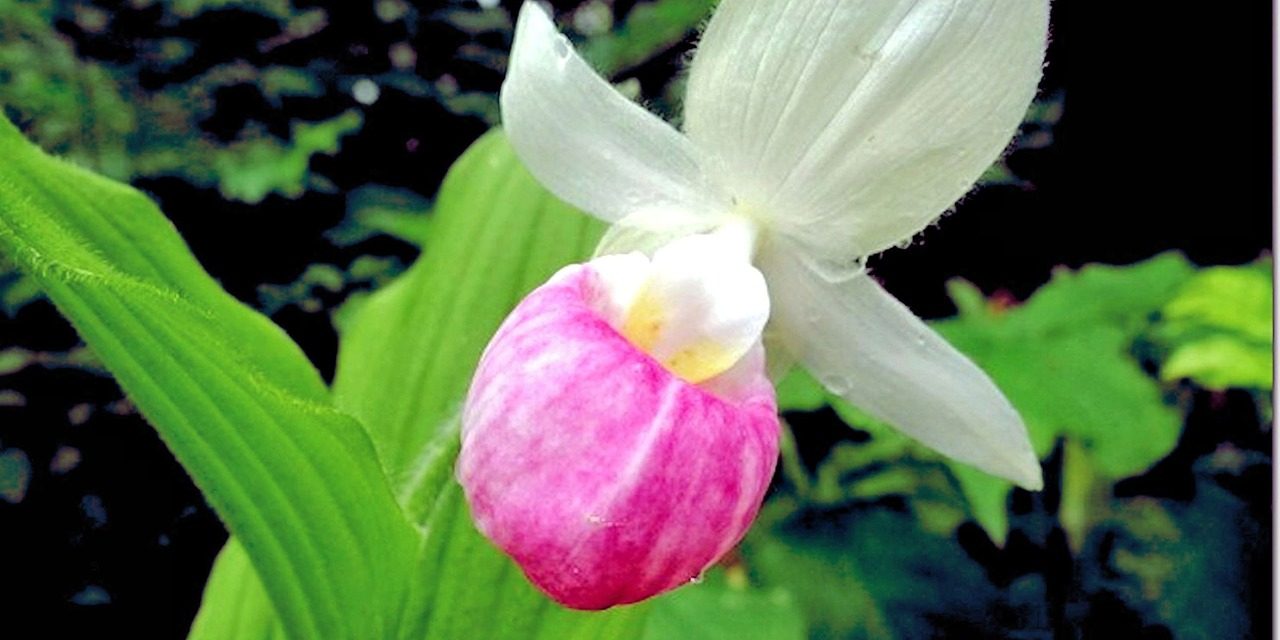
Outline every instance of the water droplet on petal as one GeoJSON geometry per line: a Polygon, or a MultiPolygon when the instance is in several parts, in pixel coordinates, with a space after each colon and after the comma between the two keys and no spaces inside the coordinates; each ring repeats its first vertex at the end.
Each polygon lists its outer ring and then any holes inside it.
{"type": "Polygon", "coordinates": [[[567,39],[562,36],[555,40],[553,47],[553,51],[557,58],[561,71],[566,66],[572,54],[572,48],[567,39]]]}
{"type": "Polygon", "coordinates": [[[833,376],[826,380],[826,385],[831,392],[838,395],[843,395],[849,392],[852,388],[852,383],[847,377],[841,376],[833,376]]]}

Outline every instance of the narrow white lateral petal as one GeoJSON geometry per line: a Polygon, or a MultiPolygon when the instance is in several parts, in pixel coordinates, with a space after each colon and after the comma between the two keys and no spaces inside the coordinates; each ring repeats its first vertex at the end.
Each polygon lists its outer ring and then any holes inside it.
{"type": "Polygon", "coordinates": [[[989,377],[865,274],[835,284],[826,281],[793,253],[775,243],[766,248],[760,257],[773,299],[772,328],[777,338],[815,377],[835,393],[941,453],[1033,490],[1042,487],[1041,471],[1022,420],[989,377]]]}
{"type": "Polygon", "coordinates": [[[674,218],[706,214],[725,207],[711,195],[689,140],[662,120],[626,98],[598,75],[573,49],[542,8],[528,1],[520,11],[507,74],[500,95],[503,125],[518,156],[537,179],[559,197],[610,223],[639,211],[652,210],[674,218]]]}
{"type": "Polygon", "coordinates": [[[870,255],[911,237],[954,204],[1008,145],[1037,88],[1046,41],[1048,0],[723,0],[711,21],[692,65],[685,110],[686,132],[714,163],[707,170],[740,202],[770,220],[774,227],[826,258],[870,255]]]}

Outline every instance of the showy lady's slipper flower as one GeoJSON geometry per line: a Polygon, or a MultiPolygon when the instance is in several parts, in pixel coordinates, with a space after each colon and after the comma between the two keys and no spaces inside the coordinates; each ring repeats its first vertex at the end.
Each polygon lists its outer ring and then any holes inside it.
{"type": "Polygon", "coordinates": [[[721,0],[691,64],[682,133],[619,94],[583,62],[540,7],[527,3],[521,12],[501,103],[507,135],[528,169],[554,194],[614,225],[591,262],[567,267],[526,298],[499,329],[482,358],[466,404],[458,472],[479,528],[517,561],[534,583],[568,607],[598,608],[645,599],[693,579],[741,539],[758,508],[776,462],[778,425],[773,391],[765,372],[765,345],[772,363],[798,361],[832,391],[945,454],[1034,490],[1041,486],[1040,470],[1020,417],[987,377],[883,289],[861,269],[864,257],[908,240],[961,198],[1009,142],[1036,90],[1047,32],[1048,0],[721,0]]]}

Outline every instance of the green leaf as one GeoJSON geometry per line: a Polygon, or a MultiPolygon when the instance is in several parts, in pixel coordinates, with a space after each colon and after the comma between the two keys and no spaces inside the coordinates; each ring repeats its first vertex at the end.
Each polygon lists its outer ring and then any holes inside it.
{"type": "Polygon", "coordinates": [[[1098,470],[1114,480],[1142,472],[1171,451],[1181,432],[1180,412],[1165,403],[1161,387],[1143,371],[1137,361],[1129,355],[1133,337],[1116,327],[1083,322],[1076,330],[1062,335],[1033,337],[1003,334],[999,330],[976,333],[963,324],[942,324],[937,327],[955,345],[975,360],[994,380],[1026,420],[1036,452],[1044,456],[1059,436],[1080,438],[1096,460],[1098,470]]]}
{"type": "Polygon", "coordinates": [[[711,571],[701,584],[681,588],[655,602],[644,636],[644,640],[668,640],[674,638],[685,640],[803,640],[807,637],[804,618],[791,594],[783,589],[761,590],[747,586],[739,568],[734,568],[735,579],[728,578],[723,571],[711,571]]]}
{"type": "Polygon", "coordinates": [[[1128,499],[1111,517],[1093,530],[1084,557],[1097,557],[1101,563],[1084,563],[1080,582],[1087,592],[1105,591],[1117,594],[1140,611],[1148,622],[1167,624],[1173,637],[1193,639],[1242,638],[1251,637],[1250,623],[1266,613],[1248,610],[1250,580],[1245,569],[1270,558],[1270,543],[1241,500],[1215,484],[1202,479],[1197,482],[1196,497],[1189,503],[1143,498],[1128,499]]]}
{"type": "Polygon", "coordinates": [[[1069,333],[1083,324],[1102,324],[1115,327],[1135,337],[1160,309],[1195,272],[1192,266],[1182,255],[1170,252],[1159,255],[1143,262],[1122,266],[1095,264],[1073,271],[1062,268],[1056,269],[1052,280],[1035,293],[1026,303],[1009,311],[1002,320],[1007,324],[1006,330],[1045,335],[1069,333]]]}
{"type": "Polygon", "coordinates": [[[396,505],[366,434],[353,418],[334,409],[319,376],[294,343],[265,318],[231,298],[200,267],[170,223],[148,199],[136,191],[43,154],[6,121],[0,123],[0,233],[0,250],[33,276],[103,362],[178,458],[230,529],[242,541],[291,637],[369,638],[382,636],[387,627],[386,602],[397,598],[407,579],[403,558],[411,554],[418,537],[396,505]]]}
{"type": "Polygon", "coordinates": [[[19,120],[31,122],[30,134],[40,144],[110,177],[123,178],[128,174],[131,163],[125,141],[137,128],[136,108],[124,95],[107,69],[95,62],[77,56],[73,42],[54,27],[57,17],[54,3],[0,0],[0,91],[0,105],[6,105],[19,120]]]}
{"type": "Polygon", "coordinates": [[[351,246],[376,235],[383,234],[396,238],[420,248],[428,237],[430,203],[410,191],[381,186],[372,185],[362,187],[348,194],[348,214],[342,224],[326,233],[327,237],[339,246],[351,246]]]}
{"type": "Polygon", "coordinates": [[[1176,297],[1163,307],[1164,321],[1169,323],[1188,322],[1239,334],[1243,337],[1263,342],[1270,342],[1272,334],[1272,285],[1269,266],[1264,263],[1264,269],[1252,266],[1238,267],[1215,267],[1201,270],[1180,289],[1176,297]]]}
{"type": "Polygon", "coordinates": [[[1190,280],[1163,309],[1161,321],[1153,330],[1153,338],[1170,352],[1161,367],[1161,379],[1172,381],[1187,378],[1207,388],[1219,390],[1236,387],[1270,390],[1273,384],[1272,289],[1269,262],[1259,266],[1217,267],[1203,270],[1190,280]]]}
{"type": "Polygon", "coordinates": [[[233,537],[224,547],[216,559],[202,597],[202,605],[188,636],[190,640],[222,640],[226,638],[273,640],[282,640],[286,635],[243,547],[233,537]]]}
{"type": "MultiPolygon", "coordinates": [[[[1121,267],[1094,264],[1075,272],[1061,270],[1024,304],[1006,309],[984,302],[975,288],[961,282],[950,283],[951,294],[961,312],[957,318],[934,323],[934,327],[958,348],[975,360],[995,381],[1026,420],[1035,451],[1044,456],[1059,437],[1076,438],[1093,459],[1091,467],[1110,480],[1141,473],[1172,450],[1181,432],[1181,420],[1176,408],[1166,405],[1161,387],[1144,372],[1133,354],[1135,342],[1154,316],[1192,274],[1192,267],[1177,254],[1164,254],[1142,263],[1121,267]]],[[[983,479],[963,466],[950,463],[977,520],[997,542],[1008,532],[1004,507],[1011,485],[997,479],[983,479]]]]}
{"type": "Polygon", "coordinates": [[[286,146],[264,134],[240,141],[213,153],[211,167],[219,177],[221,191],[225,196],[251,203],[258,203],[270,193],[279,193],[288,197],[299,197],[308,185],[310,160],[315,154],[331,154],[338,151],[342,137],[359,129],[363,121],[359,112],[350,110],[334,118],[316,123],[301,122],[293,126],[292,139],[286,146]]]}
{"type": "Polygon", "coordinates": [[[19,503],[24,499],[31,480],[31,465],[28,456],[21,449],[0,450],[0,499],[13,504],[19,503]]]}
{"type": "Polygon", "coordinates": [[[776,383],[776,395],[779,412],[792,411],[811,411],[816,410],[828,404],[829,395],[825,388],[805,370],[800,367],[795,367],[776,383]]]}
{"type": "Polygon", "coordinates": [[[966,500],[973,519],[983,528],[997,545],[1003,546],[1007,538],[1009,527],[1008,498],[1014,486],[1009,482],[964,465],[950,465],[959,487],[966,500]]]}
{"type": "Polygon", "coordinates": [[[1190,379],[1207,389],[1222,390],[1233,387],[1252,388],[1270,390],[1273,385],[1273,352],[1269,346],[1242,340],[1232,336],[1214,335],[1200,338],[1180,345],[1161,366],[1161,378],[1167,381],[1190,379]]]}
{"type": "Polygon", "coordinates": [[[979,569],[953,540],[928,534],[910,516],[875,507],[830,511],[791,510],[778,503],[770,503],[740,549],[751,577],[766,588],[781,588],[791,593],[804,613],[810,638],[911,638],[938,637],[941,628],[965,630],[955,637],[997,637],[982,625],[987,621],[983,606],[996,595],[979,569]]]}

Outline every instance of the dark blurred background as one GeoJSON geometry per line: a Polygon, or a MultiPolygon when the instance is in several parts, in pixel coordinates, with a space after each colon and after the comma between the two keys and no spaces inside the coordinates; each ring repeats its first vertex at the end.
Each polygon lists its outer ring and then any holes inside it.
{"type": "MultiPolygon", "coordinates": [[[[404,269],[417,254],[423,216],[450,162],[497,120],[496,102],[517,2],[345,2],[200,0],[38,1],[0,0],[0,99],[7,115],[42,146],[134,185],[155,197],[207,269],[235,296],[267,313],[300,343],[326,377],[332,377],[337,341],[330,314],[345,300],[381,285],[404,269]]],[[[1200,265],[1248,263],[1271,252],[1271,10],[1268,2],[1202,4],[1055,2],[1051,42],[1040,99],[1013,150],[984,186],[907,248],[891,250],[870,263],[889,289],[925,318],[955,313],[943,284],[960,276],[992,296],[1024,301],[1061,265],[1126,264],[1176,249],[1200,265]]],[[[182,637],[194,615],[209,566],[227,535],[180,467],[59,315],[6,262],[0,267],[0,550],[0,637],[53,637],[121,633],[134,637],[182,637]]],[[[1183,436],[1174,452],[1148,473],[1116,486],[1121,494],[1189,501],[1197,493],[1192,467],[1225,442],[1254,456],[1246,471],[1222,487],[1246,505],[1253,528],[1239,592],[1251,637],[1270,635],[1271,430],[1253,395],[1241,391],[1196,391],[1183,436]]],[[[668,117],[678,115],[678,81],[709,2],[687,2],[649,19],[650,2],[553,2],[561,22],[597,65],[668,117]]],[[[1046,625],[1056,637],[1175,637],[1175,631],[1146,616],[1121,594],[1084,583],[1064,542],[1037,544],[1016,536],[1000,549],[971,524],[956,530],[961,547],[996,585],[1032,571],[1061,586],[1045,593],[1046,625]]],[[[809,428],[799,444],[806,459],[820,460],[831,447],[854,436],[832,416],[820,412],[795,418],[809,428]]],[[[1015,493],[1015,513],[1045,508],[1015,493]]]]}

